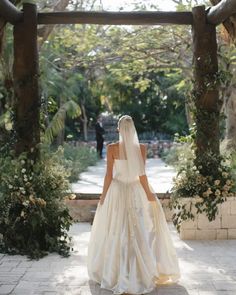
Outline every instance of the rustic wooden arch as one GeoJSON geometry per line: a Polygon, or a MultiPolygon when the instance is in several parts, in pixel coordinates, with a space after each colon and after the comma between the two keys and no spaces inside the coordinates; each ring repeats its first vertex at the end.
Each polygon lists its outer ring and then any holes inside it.
{"type": "Polygon", "coordinates": [[[193,7],[192,11],[180,12],[90,12],[83,11],[71,12],[55,12],[43,13],[37,12],[37,6],[29,1],[24,1],[23,11],[19,11],[13,4],[7,0],[0,0],[0,16],[10,23],[14,25],[14,62],[13,69],[14,89],[17,103],[15,116],[17,141],[16,150],[18,154],[36,147],[40,140],[40,128],[39,124],[40,100],[38,85],[39,70],[38,65],[37,34],[37,28],[38,24],[80,24],[84,23],[89,24],[136,25],[158,25],[167,24],[188,25],[192,25],[193,47],[194,83],[195,103],[197,108],[213,114],[210,124],[205,126],[200,122],[200,118],[197,119],[197,135],[196,133],[197,156],[201,154],[206,150],[211,150],[215,155],[219,154],[219,94],[217,86],[215,82],[218,71],[217,52],[216,26],[227,19],[231,15],[236,12],[236,4],[234,0],[223,0],[218,4],[206,10],[204,6],[193,7]]]}

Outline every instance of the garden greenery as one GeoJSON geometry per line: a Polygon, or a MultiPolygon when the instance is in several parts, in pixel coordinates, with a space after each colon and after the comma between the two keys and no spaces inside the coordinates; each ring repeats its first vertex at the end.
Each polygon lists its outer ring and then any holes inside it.
{"type": "Polygon", "coordinates": [[[172,149],[170,158],[175,159],[174,163],[178,173],[174,179],[174,184],[171,191],[172,195],[170,205],[170,209],[175,209],[175,213],[173,215],[173,222],[179,232],[181,223],[186,220],[190,219],[194,220],[196,214],[201,213],[205,213],[209,221],[214,220],[218,212],[218,205],[226,201],[227,197],[233,196],[234,189],[234,183],[230,165],[230,159],[221,155],[219,159],[216,159],[216,156],[210,153],[204,153],[205,161],[209,161],[211,164],[211,168],[213,162],[220,163],[215,165],[218,167],[213,172],[210,168],[204,176],[200,171],[202,167],[195,166],[195,155],[194,142],[193,140],[194,136],[190,134],[187,138],[180,138],[176,140],[182,142],[182,146],[178,146],[174,147],[176,157],[173,156],[174,153],[172,149]],[[185,202],[182,198],[189,198],[189,202],[185,202]]]}
{"type": "Polygon", "coordinates": [[[70,182],[76,182],[79,178],[80,173],[86,170],[88,166],[90,166],[95,165],[98,160],[97,153],[94,147],[89,147],[86,143],[82,143],[78,146],[74,146],[67,143],[66,142],[63,146],[63,151],[64,151],[62,159],[62,163],[65,168],[70,172],[69,179],[70,182]]]}
{"type": "Polygon", "coordinates": [[[63,202],[63,198],[68,194],[69,190],[68,173],[64,167],[58,163],[58,159],[61,149],[57,153],[51,154],[41,151],[41,159],[35,162],[29,158],[26,154],[22,154],[18,157],[11,153],[4,157],[0,157],[0,173],[1,177],[0,188],[0,248],[1,252],[12,254],[24,254],[34,258],[39,258],[50,252],[56,251],[62,255],[68,256],[70,248],[68,244],[70,240],[67,232],[73,220],[63,202]]]}

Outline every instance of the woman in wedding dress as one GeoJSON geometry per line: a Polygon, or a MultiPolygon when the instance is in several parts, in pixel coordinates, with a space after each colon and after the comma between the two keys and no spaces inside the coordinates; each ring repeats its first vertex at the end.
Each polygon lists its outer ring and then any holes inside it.
{"type": "Polygon", "coordinates": [[[145,172],[146,146],[139,143],[132,117],[125,115],[120,118],[118,123],[119,139],[118,143],[109,144],[107,147],[107,169],[104,181],[103,191],[97,208],[92,227],[88,250],[88,273],[90,279],[100,284],[102,288],[110,290],[115,294],[129,293],[134,294],[141,294],[150,292],[161,284],[169,284],[176,283],[180,277],[180,273],[177,255],[170,234],[169,230],[161,204],[148,182],[145,172]]]}

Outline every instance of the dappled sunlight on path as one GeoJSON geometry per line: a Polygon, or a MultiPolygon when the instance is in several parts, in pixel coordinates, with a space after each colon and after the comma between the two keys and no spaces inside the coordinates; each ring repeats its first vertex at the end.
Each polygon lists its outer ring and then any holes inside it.
{"type": "MultiPolygon", "coordinates": [[[[172,178],[176,175],[174,168],[166,165],[161,159],[157,158],[158,159],[147,159],[146,170],[147,175],[150,183],[153,188],[154,188],[155,192],[161,193],[165,193],[171,189],[172,183],[172,178]]],[[[87,171],[80,175],[80,180],[76,183],[72,183],[72,188],[73,192],[78,193],[102,193],[103,181],[105,175],[106,167],[106,160],[100,160],[96,166],[90,166],[87,171]]]]}
{"type": "MultiPolygon", "coordinates": [[[[22,294],[26,295],[30,294],[45,295],[53,294],[88,295],[112,295],[112,292],[100,288],[99,284],[89,281],[88,277],[86,264],[87,256],[87,249],[91,227],[90,223],[76,223],[71,228],[70,233],[73,237],[72,242],[74,250],[69,258],[63,258],[56,254],[52,254],[38,261],[31,261],[22,256],[17,256],[0,255],[0,294],[22,294]]],[[[181,241],[172,223],[168,223],[180,263],[181,278],[178,284],[167,286],[158,286],[150,295],[236,295],[236,240],[196,241],[181,241]]]]}

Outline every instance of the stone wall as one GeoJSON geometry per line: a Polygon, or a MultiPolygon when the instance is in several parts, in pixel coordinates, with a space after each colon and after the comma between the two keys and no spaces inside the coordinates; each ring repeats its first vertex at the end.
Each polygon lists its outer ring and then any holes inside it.
{"type": "Polygon", "coordinates": [[[95,210],[97,206],[98,200],[94,199],[88,200],[82,200],[84,199],[79,200],[75,199],[76,200],[67,200],[66,203],[67,207],[69,208],[70,214],[75,222],[89,222],[91,223],[93,219],[95,210]]]}
{"type": "Polygon", "coordinates": [[[195,220],[185,221],[181,224],[180,231],[180,238],[184,240],[208,240],[231,239],[236,239],[236,197],[229,197],[224,203],[218,205],[219,213],[216,217],[216,219],[210,222],[206,216],[202,214],[195,215],[195,220]]]}
{"type": "MultiPolygon", "coordinates": [[[[73,200],[69,200],[65,202],[70,211],[71,216],[73,217],[74,221],[87,222],[92,222],[94,214],[95,211],[98,203],[98,199],[77,199],[73,200]]],[[[169,198],[165,198],[160,198],[165,214],[167,221],[171,221],[172,212],[171,211],[168,207],[169,202],[169,198]]]]}
{"type": "MultiPolygon", "coordinates": [[[[180,231],[180,238],[184,240],[204,240],[227,239],[236,239],[236,197],[229,197],[225,203],[218,205],[219,213],[214,221],[209,222],[206,216],[202,214],[198,214],[195,218],[195,220],[185,221],[181,224],[180,231]]],[[[86,222],[92,222],[96,208],[98,203],[98,199],[76,199],[65,201],[68,207],[71,215],[75,221],[86,222]]],[[[171,222],[173,213],[168,207],[170,199],[169,197],[162,196],[159,200],[161,201],[167,222],[171,222]]],[[[189,198],[183,198],[184,202],[188,202],[189,198]]]]}

